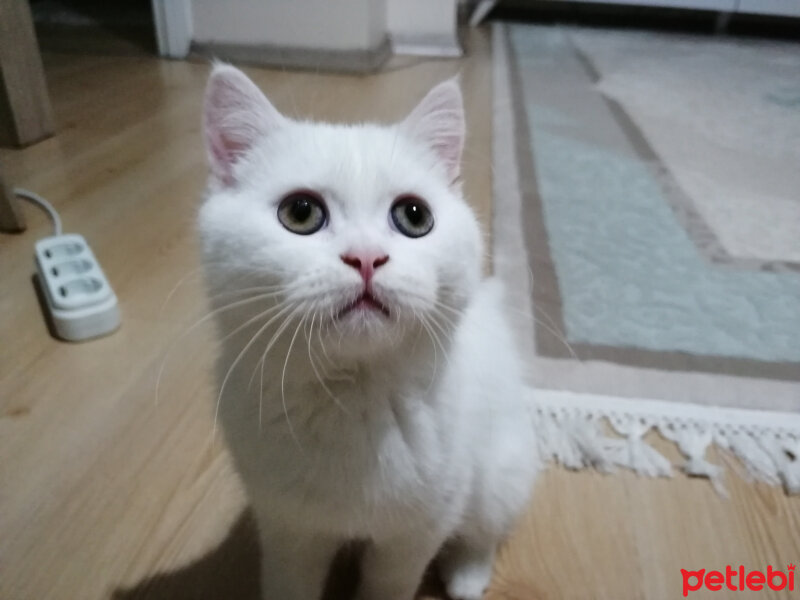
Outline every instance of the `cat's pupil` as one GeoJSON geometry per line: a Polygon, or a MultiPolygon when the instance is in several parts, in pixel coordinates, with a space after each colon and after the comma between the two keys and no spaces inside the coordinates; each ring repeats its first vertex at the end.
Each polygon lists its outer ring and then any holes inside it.
{"type": "Polygon", "coordinates": [[[408,203],[405,207],[405,215],[408,221],[413,225],[417,226],[421,224],[424,220],[424,216],[423,212],[418,205],[412,203],[408,203]]]}
{"type": "Polygon", "coordinates": [[[297,222],[304,222],[311,217],[312,209],[312,203],[306,198],[298,198],[293,202],[291,209],[291,217],[297,222]]]}

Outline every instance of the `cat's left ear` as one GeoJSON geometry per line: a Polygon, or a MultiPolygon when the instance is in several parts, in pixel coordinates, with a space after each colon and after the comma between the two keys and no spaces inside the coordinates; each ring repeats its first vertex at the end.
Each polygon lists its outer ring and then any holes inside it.
{"type": "Polygon", "coordinates": [[[235,184],[234,166],[258,141],[285,122],[286,120],[252,81],[240,70],[229,65],[217,64],[213,69],[206,88],[203,123],[207,153],[212,174],[225,185],[235,184]]]}
{"type": "Polygon", "coordinates": [[[465,122],[462,96],[457,78],[452,78],[435,86],[414,109],[401,125],[412,137],[425,144],[434,151],[444,166],[451,181],[455,181],[460,172],[460,164],[465,138],[465,122]]]}

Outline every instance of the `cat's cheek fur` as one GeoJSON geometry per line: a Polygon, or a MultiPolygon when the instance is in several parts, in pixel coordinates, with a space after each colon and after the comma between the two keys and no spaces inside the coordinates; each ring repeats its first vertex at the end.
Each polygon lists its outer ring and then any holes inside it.
{"type": "Polygon", "coordinates": [[[464,135],[460,93],[454,81],[438,86],[401,126],[344,126],[295,122],[272,113],[272,106],[231,67],[217,68],[211,82],[225,93],[211,91],[207,97],[207,131],[213,174],[199,218],[206,274],[222,340],[219,358],[219,421],[256,515],[262,548],[262,597],[266,600],[318,600],[332,558],[341,545],[353,539],[366,541],[359,598],[363,600],[412,600],[426,566],[440,552],[443,579],[453,600],[478,600],[489,582],[495,549],[525,506],[538,466],[531,422],[525,405],[523,378],[499,283],[481,279],[483,245],[477,221],[454,183],[464,135]],[[281,226],[275,212],[282,197],[295,188],[313,189],[325,200],[330,222],[314,235],[295,235],[281,226]],[[365,289],[360,273],[339,258],[346,252],[382,252],[390,258],[372,275],[372,289],[389,303],[390,318],[373,311],[336,319],[343,302],[365,289]],[[422,197],[432,209],[436,223],[429,235],[411,240],[390,226],[389,214],[394,198],[408,192],[422,197]],[[253,114],[262,127],[255,132],[244,126],[253,114]],[[258,290],[271,290],[268,296],[253,299],[258,290]]]}

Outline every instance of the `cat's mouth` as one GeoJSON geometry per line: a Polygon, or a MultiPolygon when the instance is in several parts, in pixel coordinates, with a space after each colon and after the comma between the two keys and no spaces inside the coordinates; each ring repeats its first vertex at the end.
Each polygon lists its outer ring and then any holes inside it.
{"type": "Polygon", "coordinates": [[[337,319],[341,318],[351,313],[362,311],[367,312],[373,311],[381,313],[388,318],[390,315],[388,308],[369,291],[365,291],[354,300],[346,305],[337,315],[337,319]]]}

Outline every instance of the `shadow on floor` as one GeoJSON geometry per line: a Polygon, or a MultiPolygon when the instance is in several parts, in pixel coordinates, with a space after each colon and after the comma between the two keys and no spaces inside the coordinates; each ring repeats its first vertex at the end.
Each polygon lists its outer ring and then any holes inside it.
{"type": "MultiPolygon", "coordinates": [[[[175,571],[157,574],[144,580],[130,588],[115,590],[110,600],[261,600],[259,578],[260,549],[255,520],[250,510],[244,510],[222,543],[194,562],[175,571]]],[[[358,559],[363,548],[353,545],[342,549],[333,562],[323,600],[345,600],[353,597],[358,581],[358,559]]],[[[421,590],[422,595],[432,600],[448,600],[433,569],[429,569],[421,590]]]]}

